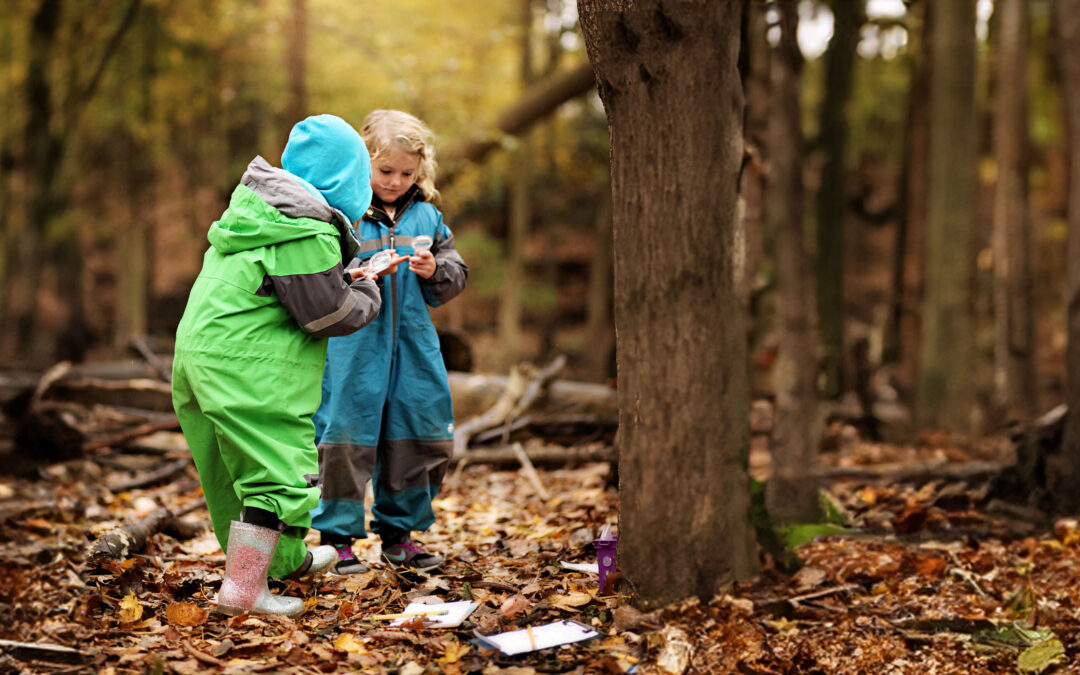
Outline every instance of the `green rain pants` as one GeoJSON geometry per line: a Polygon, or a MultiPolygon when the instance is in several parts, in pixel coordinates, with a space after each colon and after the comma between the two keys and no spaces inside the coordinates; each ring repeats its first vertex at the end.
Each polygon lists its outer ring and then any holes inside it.
{"type": "Polygon", "coordinates": [[[306,364],[284,363],[275,359],[257,360],[248,355],[240,357],[178,351],[173,366],[173,404],[200,476],[212,525],[222,550],[226,550],[231,521],[240,520],[243,506],[258,507],[275,513],[286,525],[274,554],[269,572],[273,578],[286,578],[303,564],[307,549],[304,540],[310,526],[310,511],[319,504],[318,461],[311,418],[320,400],[321,371],[306,364]],[[308,373],[297,373],[297,369],[312,369],[314,386],[300,387],[314,391],[298,391],[298,383],[313,381],[308,373]]]}

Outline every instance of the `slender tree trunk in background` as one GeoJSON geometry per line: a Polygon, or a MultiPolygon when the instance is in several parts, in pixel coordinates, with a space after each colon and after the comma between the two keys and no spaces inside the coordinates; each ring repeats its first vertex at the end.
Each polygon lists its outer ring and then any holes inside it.
{"type": "MultiPolygon", "coordinates": [[[[764,146],[768,135],[769,103],[769,47],[766,37],[766,6],[749,0],[742,0],[744,14],[741,39],[740,68],[746,99],[744,114],[744,137],[747,144],[740,182],[740,195],[742,207],[742,229],[745,241],[745,261],[743,294],[749,315],[748,344],[752,354],[761,347],[760,338],[767,332],[766,317],[760,316],[757,291],[762,258],[772,259],[774,233],[766,233],[763,221],[764,172],[760,160],[760,149],[764,146]]],[[[811,358],[816,364],[816,353],[811,358]]]]}
{"type": "Polygon", "coordinates": [[[997,183],[994,200],[993,240],[995,318],[995,385],[998,401],[1009,417],[1026,422],[1035,411],[1036,391],[1033,276],[1031,262],[1032,249],[1028,208],[1028,138],[1026,68],[1028,20],[1026,0],[998,0],[996,11],[1000,13],[1000,29],[996,76],[996,107],[994,121],[994,142],[997,170],[997,183]]]}
{"type": "Polygon", "coordinates": [[[600,195],[595,220],[594,253],[590,262],[586,311],[587,335],[587,367],[590,379],[603,381],[611,377],[609,357],[613,346],[612,306],[612,262],[613,256],[611,186],[604,184],[600,195]]]}
{"type": "Polygon", "coordinates": [[[741,4],[736,2],[665,2],[642,0],[630,6],[620,0],[582,0],[579,4],[581,26],[607,115],[612,148],[612,179],[615,252],[615,315],[617,334],[620,425],[620,503],[618,565],[641,606],[657,606],[692,596],[711,598],[733,580],[750,578],[757,570],[756,546],[750,518],[748,463],[749,439],[745,317],[736,257],[736,183],[742,155],[742,94],[737,68],[741,4]]]}
{"type": "MultiPolygon", "coordinates": [[[[563,324],[557,297],[552,305],[540,313],[540,331],[539,361],[549,362],[560,349],[557,341],[558,331],[563,324]]],[[[557,160],[558,126],[555,119],[549,119],[542,126],[536,164],[542,165],[541,176],[557,176],[558,169],[557,160]]],[[[561,57],[562,29],[552,31],[546,30],[540,31],[545,40],[543,46],[546,57],[538,78],[534,77],[529,86],[537,79],[550,77],[558,68],[561,57]]],[[[545,251],[560,251],[563,231],[547,212],[537,213],[541,228],[545,251]]],[[[560,258],[556,255],[545,255],[541,263],[541,273],[545,289],[557,289],[560,283],[560,258]]],[[[562,10],[562,0],[534,0],[545,25],[547,18],[547,12],[552,9],[561,20],[562,10]]],[[[539,201],[542,210],[546,197],[542,192],[539,201]]]]}
{"type": "Polygon", "coordinates": [[[917,388],[922,303],[925,283],[926,222],[928,213],[929,91],[931,60],[930,56],[933,4],[927,1],[912,4],[909,9],[909,45],[913,52],[907,119],[907,135],[905,142],[900,192],[904,206],[897,230],[893,277],[893,306],[886,338],[888,360],[895,362],[895,380],[904,401],[911,405],[917,388]]]}
{"type": "MultiPolygon", "coordinates": [[[[0,289],[9,289],[13,282],[11,272],[14,262],[15,223],[21,222],[17,216],[13,217],[14,206],[12,196],[13,167],[15,163],[15,129],[7,119],[0,123],[0,289]]],[[[12,63],[14,58],[13,35],[15,31],[14,21],[2,21],[0,27],[0,64],[4,64],[0,82],[0,110],[14,110],[17,92],[12,69],[6,65],[12,63]]],[[[8,335],[8,330],[0,330],[0,354],[14,354],[14,335],[8,335]]],[[[0,326],[10,325],[11,321],[8,313],[9,299],[5,291],[0,290],[0,326]]]]}
{"type": "Polygon", "coordinates": [[[863,0],[835,0],[830,3],[834,17],[834,31],[825,55],[826,80],[824,97],[820,111],[820,147],[824,156],[817,199],[817,242],[818,316],[823,377],[822,394],[827,398],[838,398],[844,388],[845,272],[846,159],[847,139],[847,108],[851,95],[859,30],[863,20],[863,0]]]}
{"type": "MultiPolygon", "coordinates": [[[[532,141],[530,132],[525,132],[519,138],[518,146],[511,159],[512,167],[508,221],[506,260],[506,278],[501,294],[498,315],[498,330],[503,352],[512,361],[516,360],[522,352],[522,293],[524,289],[526,276],[524,251],[529,229],[530,213],[529,187],[532,175],[532,141]]],[[[534,77],[532,62],[532,0],[520,0],[522,9],[521,76],[523,90],[527,90],[534,77]]]]}
{"type": "Polygon", "coordinates": [[[292,0],[292,32],[287,51],[287,71],[289,75],[289,96],[286,112],[286,137],[291,127],[306,117],[308,109],[308,97],[306,81],[307,31],[308,21],[307,0],[292,0]]]}
{"type": "Polygon", "coordinates": [[[776,398],[775,423],[772,434],[772,473],[766,489],[766,502],[770,516],[778,523],[818,522],[820,513],[817,484],[811,477],[818,450],[815,344],[811,311],[815,300],[812,266],[806,250],[803,228],[802,143],[800,106],[801,90],[799,78],[802,58],[796,38],[798,12],[796,0],[782,0],[778,3],[781,35],[770,60],[772,104],[770,108],[768,146],[770,170],[765,211],[770,231],[777,232],[776,252],[779,293],[778,323],[779,349],[775,375],[776,398]]]}
{"type": "MultiPolygon", "coordinates": [[[[31,21],[29,46],[30,50],[25,89],[28,114],[25,126],[27,195],[26,223],[18,240],[18,251],[12,277],[17,283],[12,286],[10,305],[12,323],[15,328],[15,353],[35,364],[44,364],[50,357],[56,339],[49,335],[36,335],[36,294],[41,285],[46,251],[45,241],[55,208],[53,185],[60,165],[62,149],[59,139],[53,134],[53,93],[49,80],[48,66],[60,23],[60,4],[55,2],[41,2],[31,21]]],[[[75,283],[73,292],[78,296],[79,283],[75,283]]],[[[68,241],[74,247],[77,242],[68,241]]]]}
{"type": "Polygon", "coordinates": [[[1067,214],[1068,224],[1066,300],[1067,326],[1066,368],[1064,401],[1067,407],[1061,452],[1054,456],[1047,457],[1047,474],[1051,494],[1063,507],[1062,512],[1074,513],[1080,510],[1080,0],[1056,0],[1054,6],[1054,22],[1057,28],[1057,45],[1068,150],[1067,155],[1070,159],[1067,214]]]}
{"type": "Polygon", "coordinates": [[[85,69],[90,74],[84,83],[75,78],[81,71],[68,65],[68,79],[62,102],[50,79],[55,77],[56,50],[64,44],[59,41],[62,6],[72,11],[84,9],[81,4],[42,0],[31,18],[28,59],[25,83],[27,120],[24,131],[26,154],[24,162],[27,185],[25,226],[18,239],[17,263],[12,270],[12,279],[16,281],[8,291],[11,299],[9,324],[14,326],[15,358],[39,366],[57,359],[81,360],[89,341],[82,291],[88,280],[84,278],[82,226],[74,223],[67,231],[51,231],[55,217],[65,208],[66,197],[57,187],[68,140],[77,128],[79,118],[95,95],[109,63],[138,14],[142,0],[130,0],[116,28],[104,42],[99,60],[85,69]],[[57,301],[63,325],[44,326],[37,319],[36,296],[46,280],[57,301]]]}
{"type": "MultiPolygon", "coordinates": [[[[147,142],[129,133],[126,139],[127,156],[126,160],[129,219],[122,227],[117,268],[118,286],[114,347],[118,354],[122,354],[130,347],[131,339],[148,333],[149,299],[152,289],[151,275],[154,267],[152,263],[153,199],[151,192],[156,184],[156,170],[154,160],[147,142]]],[[[135,116],[145,128],[152,124],[154,109],[154,101],[151,88],[156,72],[156,50],[161,41],[156,6],[146,8],[141,25],[140,61],[132,71],[132,80],[139,88],[140,95],[135,116]]]]}
{"type": "Polygon", "coordinates": [[[920,371],[916,418],[923,426],[940,426],[956,431],[969,431],[975,402],[971,292],[973,207],[976,172],[976,137],[974,99],[975,69],[975,0],[958,0],[934,4],[930,120],[929,179],[926,284],[920,351],[920,371]]]}

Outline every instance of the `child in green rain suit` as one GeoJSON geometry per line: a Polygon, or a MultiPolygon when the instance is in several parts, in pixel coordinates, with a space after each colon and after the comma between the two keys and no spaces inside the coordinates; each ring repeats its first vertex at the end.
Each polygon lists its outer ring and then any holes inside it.
{"type": "Polygon", "coordinates": [[[303,599],[274,596],[267,589],[267,574],[278,579],[324,571],[338,556],[328,545],[309,551],[303,541],[310,525],[310,511],[319,503],[318,462],[312,418],[318,407],[328,337],[350,334],[372,321],[381,307],[381,295],[372,275],[344,271],[343,263],[353,259],[358,245],[352,230],[370,204],[370,157],[360,135],[348,122],[331,115],[316,115],[293,127],[278,169],[259,156],[250,163],[221,218],[210,226],[208,248],[177,332],[173,370],[173,403],[200,475],[214,530],[226,555],[226,574],[217,598],[219,610],[231,614],[249,611],[293,616],[303,611],[303,599]]]}

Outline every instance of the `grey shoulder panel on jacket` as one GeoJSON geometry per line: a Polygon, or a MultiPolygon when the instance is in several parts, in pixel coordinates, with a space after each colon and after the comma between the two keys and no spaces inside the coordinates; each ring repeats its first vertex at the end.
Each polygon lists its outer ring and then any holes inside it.
{"type": "Polygon", "coordinates": [[[306,189],[293,174],[271,165],[262,156],[257,156],[249,164],[240,182],[252,190],[267,203],[291,218],[311,218],[326,222],[334,222],[337,217],[336,210],[306,189]]]}

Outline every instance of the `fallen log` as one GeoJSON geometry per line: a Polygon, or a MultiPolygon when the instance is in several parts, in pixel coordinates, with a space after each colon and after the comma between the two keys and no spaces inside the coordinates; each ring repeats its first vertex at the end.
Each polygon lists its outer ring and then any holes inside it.
{"type": "MultiPolygon", "coordinates": [[[[572,464],[599,462],[616,462],[618,458],[617,448],[610,445],[598,445],[574,447],[544,445],[524,448],[524,452],[534,466],[560,467],[572,464]]],[[[451,462],[464,462],[472,464],[508,465],[520,465],[519,457],[511,445],[491,448],[471,448],[461,457],[454,457],[451,462]]]]}
{"type": "MultiPolygon", "coordinates": [[[[618,407],[616,390],[608,385],[555,379],[547,383],[543,404],[536,407],[538,411],[542,410],[545,414],[584,414],[617,415],[618,407]]],[[[455,372],[449,372],[448,376],[453,400],[455,418],[462,420],[483,413],[497,401],[511,383],[511,376],[455,372]]]]}
{"type": "Polygon", "coordinates": [[[160,412],[173,412],[171,385],[167,382],[151,379],[141,379],[111,380],[92,378],[65,378],[54,386],[51,394],[53,398],[90,405],[98,404],[119,407],[127,407],[160,412]]]}
{"type": "Polygon", "coordinates": [[[139,521],[105,532],[92,543],[87,554],[88,559],[101,558],[125,559],[144,550],[151,536],[159,532],[180,539],[190,539],[198,535],[205,527],[205,523],[196,523],[180,520],[181,516],[205,506],[205,499],[202,498],[182,509],[175,511],[162,507],[158,509],[139,521]]]}

